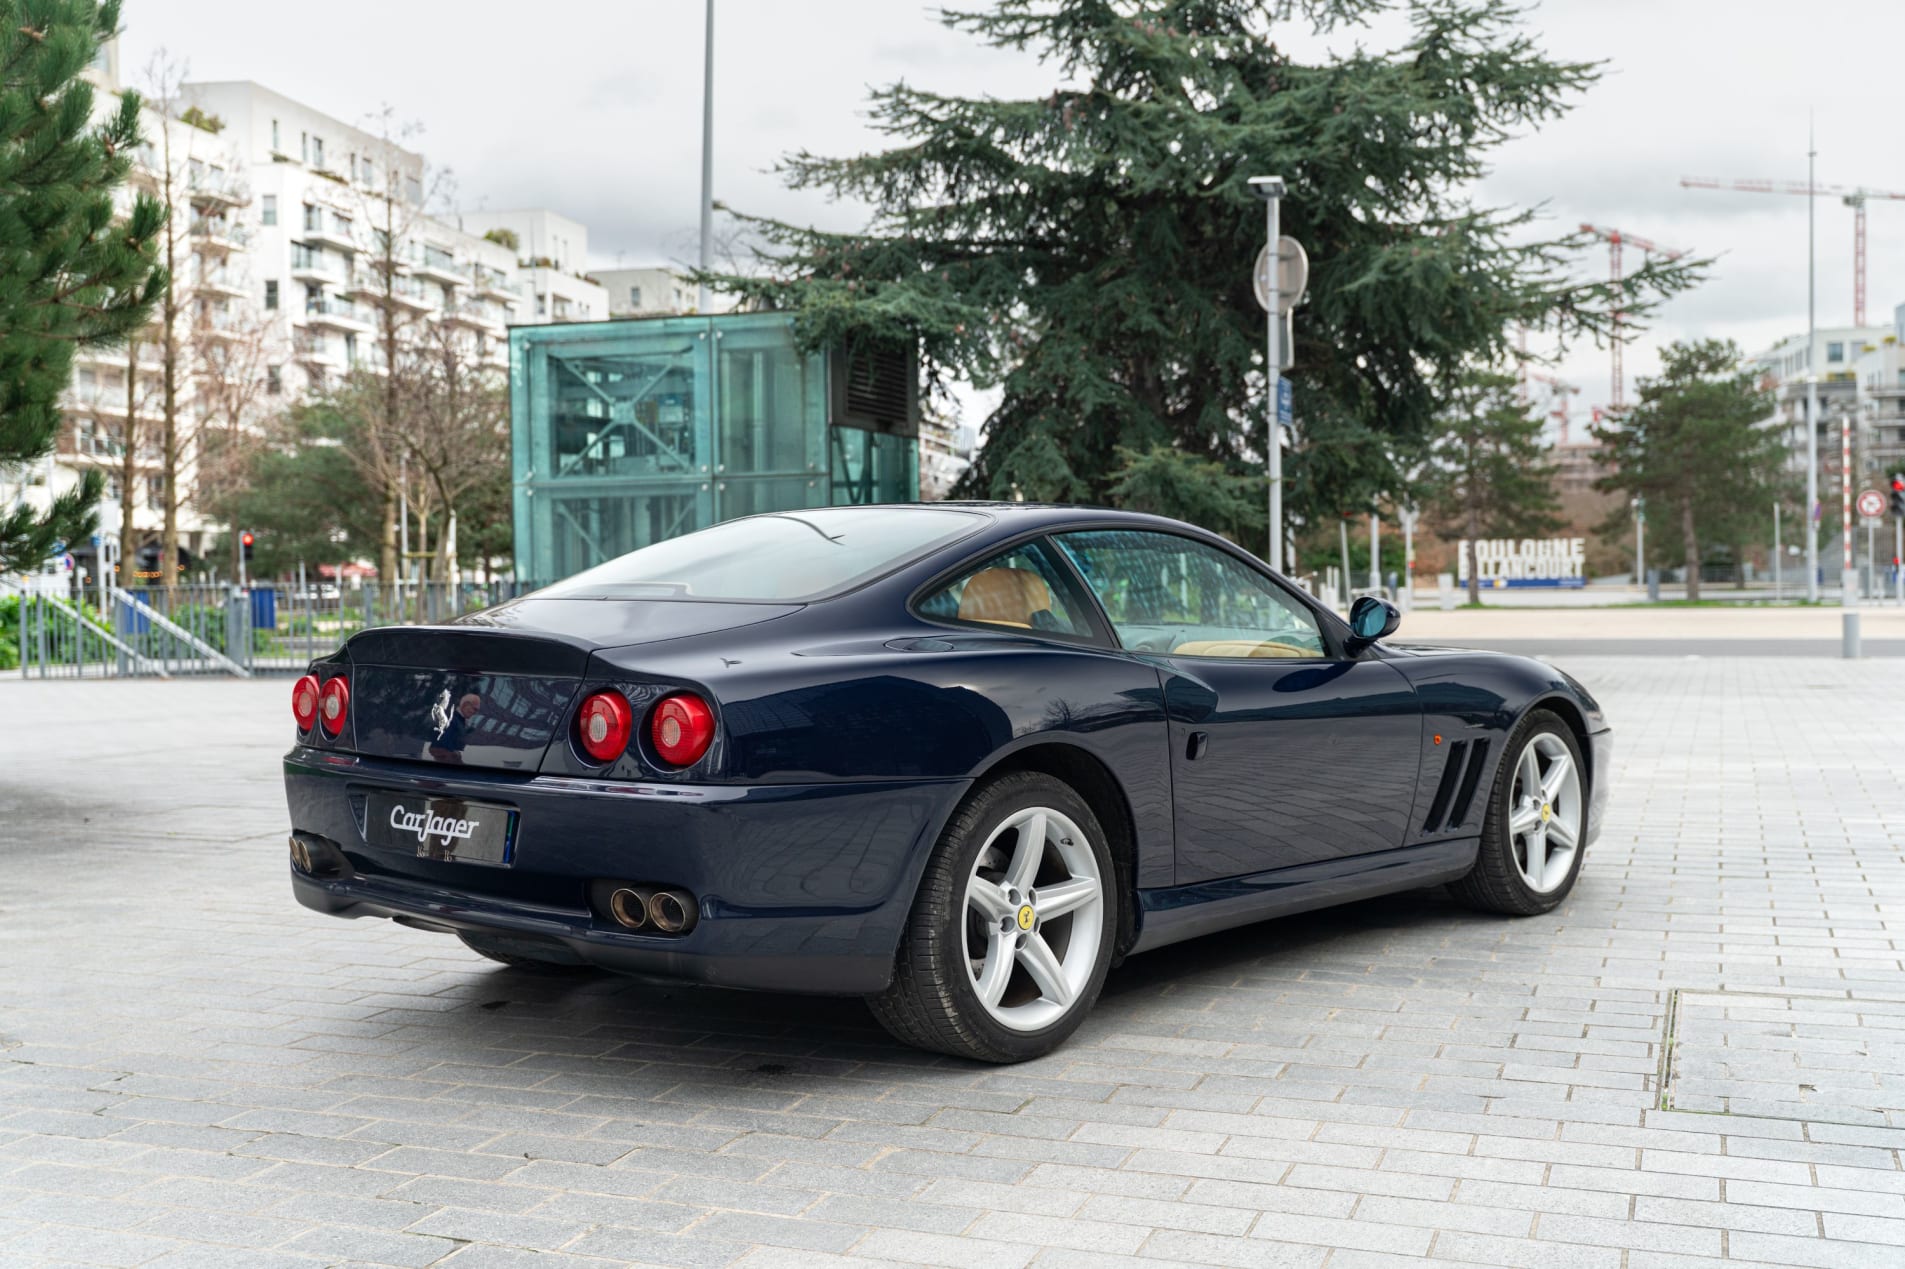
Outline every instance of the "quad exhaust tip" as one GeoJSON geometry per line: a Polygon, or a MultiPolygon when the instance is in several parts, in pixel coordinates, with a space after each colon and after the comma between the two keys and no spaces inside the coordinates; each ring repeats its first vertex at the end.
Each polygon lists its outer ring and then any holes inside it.
{"type": "Polygon", "coordinates": [[[312,860],[308,849],[303,841],[295,835],[289,838],[289,849],[292,862],[300,871],[308,873],[312,871],[312,860]]]}
{"type": "Polygon", "coordinates": [[[626,929],[676,935],[687,932],[696,923],[697,907],[693,896],[680,889],[657,889],[641,886],[617,887],[609,896],[607,907],[612,920],[626,929]]]}

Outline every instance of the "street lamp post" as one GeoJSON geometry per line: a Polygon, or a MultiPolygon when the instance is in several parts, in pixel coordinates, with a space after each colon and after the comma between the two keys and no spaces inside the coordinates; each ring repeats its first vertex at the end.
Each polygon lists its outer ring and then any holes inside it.
{"type": "Polygon", "coordinates": [[[714,30],[714,0],[705,0],[704,88],[699,237],[699,268],[703,276],[698,290],[697,311],[705,314],[710,309],[711,295],[705,276],[711,265],[711,243],[713,206],[712,183],[714,30]]]}
{"type": "Polygon", "coordinates": [[[1806,413],[1806,507],[1804,512],[1807,576],[1806,595],[1809,602],[1817,603],[1820,597],[1818,543],[1818,526],[1811,520],[1818,505],[1818,408],[1816,367],[1813,360],[1816,341],[1816,248],[1815,244],[1816,194],[1815,172],[1816,148],[1809,127],[1808,178],[1808,334],[1805,364],[1808,385],[1806,413]]]}
{"type": "Polygon", "coordinates": [[[1277,573],[1284,570],[1282,463],[1282,442],[1279,400],[1282,360],[1280,342],[1282,315],[1279,272],[1280,202],[1287,189],[1281,176],[1252,177],[1249,182],[1254,193],[1265,201],[1268,250],[1270,254],[1268,273],[1266,392],[1267,425],[1266,466],[1268,488],[1269,564],[1277,573]]]}

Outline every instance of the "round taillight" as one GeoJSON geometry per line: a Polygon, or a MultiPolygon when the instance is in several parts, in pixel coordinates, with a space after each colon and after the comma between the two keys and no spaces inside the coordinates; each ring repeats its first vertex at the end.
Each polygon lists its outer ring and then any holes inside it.
{"type": "Polygon", "coordinates": [[[348,716],[350,694],[346,678],[340,675],[331,678],[324,683],[318,700],[318,716],[325,734],[333,738],[337,737],[343,729],[348,716]]]}
{"type": "Polygon", "coordinates": [[[309,732],[315,724],[318,716],[320,686],[315,676],[305,675],[295,683],[292,698],[294,718],[299,732],[309,732]]]}
{"type": "Polygon", "coordinates": [[[650,717],[651,742],[662,760],[674,766],[685,767],[697,761],[706,753],[714,737],[714,719],[710,708],[700,697],[684,693],[667,697],[656,705],[650,717]]]}
{"type": "Polygon", "coordinates": [[[606,764],[614,761],[624,753],[632,730],[632,711],[625,697],[619,692],[605,691],[593,694],[583,702],[578,718],[578,740],[585,752],[597,762],[606,764]]]}

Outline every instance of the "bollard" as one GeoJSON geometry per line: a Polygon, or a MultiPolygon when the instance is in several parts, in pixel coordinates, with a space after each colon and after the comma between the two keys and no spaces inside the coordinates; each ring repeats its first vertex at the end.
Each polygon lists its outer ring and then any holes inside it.
{"type": "Polygon", "coordinates": [[[1647,598],[1649,602],[1658,602],[1660,598],[1660,573],[1658,569],[1649,569],[1646,573],[1646,582],[1647,598]]]}
{"type": "Polygon", "coordinates": [[[1842,658],[1847,659],[1859,659],[1861,655],[1860,626],[1860,613],[1855,610],[1848,610],[1842,614],[1842,658]]]}

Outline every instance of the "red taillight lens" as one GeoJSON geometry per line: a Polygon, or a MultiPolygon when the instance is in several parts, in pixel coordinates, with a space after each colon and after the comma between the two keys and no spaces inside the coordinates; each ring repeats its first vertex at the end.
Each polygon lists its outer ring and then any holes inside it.
{"type": "Polygon", "coordinates": [[[653,746],[663,761],[678,767],[692,765],[706,753],[714,737],[714,720],[710,707],[697,696],[683,693],[667,697],[656,705],[650,716],[650,730],[653,746]]]}
{"type": "Polygon", "coordinates": [[[585,752],[597,762],[606,764],[614,761],[624,753],[632,730],[632,711],[625,697],[618,692],[599,692],[584,700],[578,718],[578,740],[585,752]]]}
{"type": "Polygon", "coordinates": [[[315,676],[307,675],[299,679],[294,686],[292,701],[295,722],[300,732],[309,732],[315,724],[318,716],[320,686],[315,676]]]}
{"type": "Polygon", "coordinates": [[[346,679],[343,675],[330,678],[325,682],[319,695],[318,706],[318,715],[325,734],[333,738],[337,737],[344,728],[348,715],[350,693],[346,679]]]}

